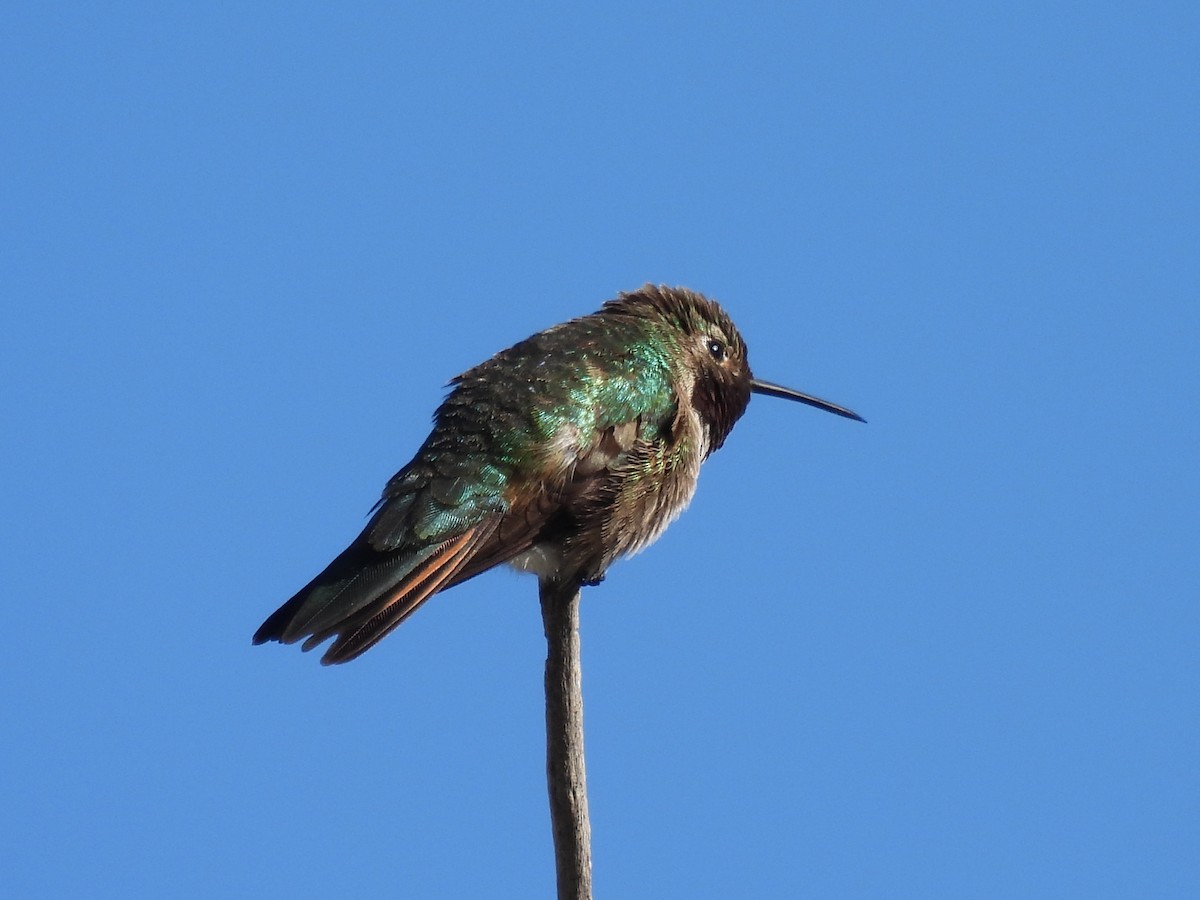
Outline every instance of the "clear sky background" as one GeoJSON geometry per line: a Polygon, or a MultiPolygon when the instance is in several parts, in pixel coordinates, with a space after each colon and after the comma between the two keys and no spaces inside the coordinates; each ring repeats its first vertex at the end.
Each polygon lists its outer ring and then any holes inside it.
{"type": "Polygon", "coordinates": [[[597,893],[608,898],[1195,896],[1200,886],[1200,473],[1200,172],[1200,8],[1194,3],[606,4],[585,11],[546,4],[30,4],[5,12],[2,74],[0,558],[7,621],[0,772],[5,890],[13,896],[548,897],[554,880],[543,774],[543,640],[533,578],[497,570],[439,597],[363,659],[330,670],[294,647],[250,646],[255,627],[357,534],[383,483],[419,446],[447,379],[506,345],[648,281],[687,285],[721,299],[747,338],[756,374],[857,408],[868,426],[760,397],[704,472],[694,505],[649,552],[618,564],[582,607],[587,742],[597,893]]]}

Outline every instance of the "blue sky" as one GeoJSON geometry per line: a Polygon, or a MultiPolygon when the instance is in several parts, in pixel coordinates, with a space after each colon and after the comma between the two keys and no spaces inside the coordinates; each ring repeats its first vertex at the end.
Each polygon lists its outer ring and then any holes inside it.
{"type": "Polygon", "coordinates": [[[647,281],[687,285],[721,299],[747,338],[756,374],[857,408],[867,426],[760,397],[704,472],[694,505],[649,552],[619,564],[584,598],[582,638],[596,889],[604,897],[1187,896],[1199,884],[1200,503],[1197,41],[1196,4],[959,4],[487,6],[125,4],[10,9],[0,67],[3,328],[0,332],[2,572],[10,624],[1,751],[7,884],[16,896],[550,896],[553,873],[543,777],[542,634],[533,579],[497,570],[439,597],[363,659],[329,670],[295,648],[249,645],[256,625],[356,535],[384,482],[418,447],[448,378],[514,341],[647,281]]]}

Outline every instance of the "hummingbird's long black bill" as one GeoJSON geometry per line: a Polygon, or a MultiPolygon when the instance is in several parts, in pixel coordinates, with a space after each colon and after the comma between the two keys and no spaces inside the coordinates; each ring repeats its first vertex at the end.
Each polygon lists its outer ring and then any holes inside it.
{"type": "Polygon", "coordinates": [[[867,421],[851,410],[814,396],[775,384],[756,379],[751,379],[751,392],[760,394],[797,401],[834,414],[865,423],[867,421]]]}

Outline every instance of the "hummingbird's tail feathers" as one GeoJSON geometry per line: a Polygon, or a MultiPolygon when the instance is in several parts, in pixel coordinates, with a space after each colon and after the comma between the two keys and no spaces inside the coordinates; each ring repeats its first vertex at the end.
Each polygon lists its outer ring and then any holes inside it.
{"type": "Polygon", "coordinates": [[[353,614],[314,632],[305,642],[302,649],[309,650],[333,634],[338,636],[320,660],[325,665],[340,664],[355,658],[373,646],[411,615],[432,595],[465,579],[456,578],[477,548],[495,529],[497,522],[492,520],[480,524],[436,547],[432,553],[389,590],[363,605],[353,614]]]}
{"type": "Polygon", "coordinates": [[[255,645],[273,640],[288,644],[303,640],[302,650],[308,651],[335,634],[339,636],[321,661],[326,664],[348,661],[375,643],[433,594],[482,570],[461,573],[473,552],[496,531],[499,517],[490,517],[455,536],[415,551],[410,549],[382,553],[371,546],[365,532],[337,557],[326,569],[276,611],[262,625],[252,638],[255,645]]]}
{"type": "Polygon", "coordinates": [[[435,551],[437,547],[428,547],[413,554],[381,553],[373,549],[361,535],[322,571],[266,620],[253,637],[253,643],[259,644],[272,640],[290,644],[353,615],[375,597],[388,591],[425,558],[435,551]]]}

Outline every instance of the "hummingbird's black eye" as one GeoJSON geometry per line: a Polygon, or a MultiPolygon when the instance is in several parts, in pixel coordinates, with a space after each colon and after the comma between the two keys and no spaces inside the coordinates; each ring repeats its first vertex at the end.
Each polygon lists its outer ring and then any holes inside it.
{"type": "Polygon", "coordinates": [[[714,338],[709,338],[706,344],[708,350],[715,360],[722,361],[726,358],[726,349],[724,344],[720,341],[714,338]]]}

